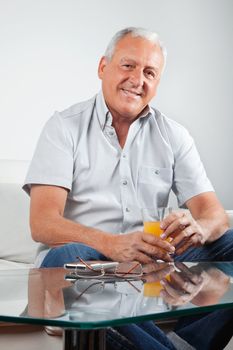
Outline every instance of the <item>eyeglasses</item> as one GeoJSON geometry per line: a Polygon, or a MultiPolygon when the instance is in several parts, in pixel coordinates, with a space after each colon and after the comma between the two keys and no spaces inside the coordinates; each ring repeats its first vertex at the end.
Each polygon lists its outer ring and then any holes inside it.
{"type": "Polygon", "coordinates": [[[142,277],[143,273],[142,270],[142,266],[140,263],[136,262],[124,263],[120,263],[115,267],[114,268],[110,267],[105,267],[104,262],[102,265],[100,262],[100,266],[98,269],[94,268],[88,263],[81,258],[77,257],[81,263],[86,267],[81,269],[77,266],[74,270],[73,274],[76,278],[85,279],[99,279],[109,279],[114,278],[116,281],[116,278],[120,280],[123,279],[130,279],[128,280],[134,279],[132,280],[142,277]]]}

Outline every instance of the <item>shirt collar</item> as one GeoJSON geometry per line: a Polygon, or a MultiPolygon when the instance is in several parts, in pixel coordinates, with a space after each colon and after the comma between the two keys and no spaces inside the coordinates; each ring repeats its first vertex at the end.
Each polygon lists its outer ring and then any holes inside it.
{"type": "MultiPolygon", "coordinates": [[[[104,130],[105,126],[111,126],[112,124],[112,116],[105,102],[105,101],[102,90],[100,90],[96,97],[96,103],[97,113],[100,124],[102,130],[104,130]]],[[[141,120],[146,117],[149,117],[154,114],[154,112],[152,108],[148,105],[144,108],[144,109],[139,116],[140,117],[136,120],[140,119],[141,120]]]]}
{"type": "Polygon", "coordinates": [[[153,115],[154,111],[153,110],[150,106],[151,105],[147,105],[144,109],[140,114],[138,119],[141,119],[147,117],[151,117],[149,116],[153,115]]]}
{"type": "MultiPolygon", "coordinates": [[[[105,102],[102,90],[97,94],[96,99],[96,104],[97,114],[102,131],[103,130],[104,130],[106,123],[109,123],[109,117],[110,113],[105,102]]],[[[112,116],[111,118],[111,124],[112,122],[112,116]]]]}

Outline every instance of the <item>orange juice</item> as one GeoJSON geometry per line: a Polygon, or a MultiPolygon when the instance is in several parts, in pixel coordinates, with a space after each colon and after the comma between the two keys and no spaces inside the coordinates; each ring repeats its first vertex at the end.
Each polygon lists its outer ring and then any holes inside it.
{"type": "Polygon", "coordinates": [[[160,222],[158,221],[148,221],[144,222],[144,232],[152,234],[158,237],[160,237],[160,236],[163,232],[163,231],[160,227],[160,222]]]}
{"type": "MultiPolygon", "coordinates": [[[[163,232],[163,231],[160,227],[160,221],[145,221],[144,224],[144,232],[155,235],[155,236],[160,237],[160,236],[163,232]]],[[[165,240],[169,242],[171,242],[171,238],[169,237],[168,236],[165,240]]]]}

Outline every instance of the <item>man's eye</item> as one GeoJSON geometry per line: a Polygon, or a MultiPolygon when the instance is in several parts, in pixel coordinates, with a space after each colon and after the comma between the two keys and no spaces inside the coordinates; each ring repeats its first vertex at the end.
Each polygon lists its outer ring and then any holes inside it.
{"type": "Polygon", "coordinates": [[[152,71],[147,71],[146,74],[149,78],[153,78],[154,79],[156,77],[154,72],[152,71]]]}
{"type": "Polygon", "coordinates": [[[128,69],[130,69],[134,67],[130,64],[125,64],[122,66],[128,69]]]}

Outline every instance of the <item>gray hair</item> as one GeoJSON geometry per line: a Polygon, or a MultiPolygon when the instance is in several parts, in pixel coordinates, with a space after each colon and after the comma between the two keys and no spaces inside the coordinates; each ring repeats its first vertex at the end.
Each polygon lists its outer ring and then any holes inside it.
{"type": "Polygon", "coordinates": [[[158,45],[161,49],[164,59],[164,69],[166,63],[167,51],[163,44],[160,40],[158,34],[152,31],[148,30],[144,28],[136,27],[127,27],[117,32],[112,38],[107,47],[105,52],[105,56],[109,61],[111,60],[115,50],[117,43],[124,37],[128,34],[129,34],[133,37],[140,37],[142,38],[150,41],[156,45],[158,45]]]}

